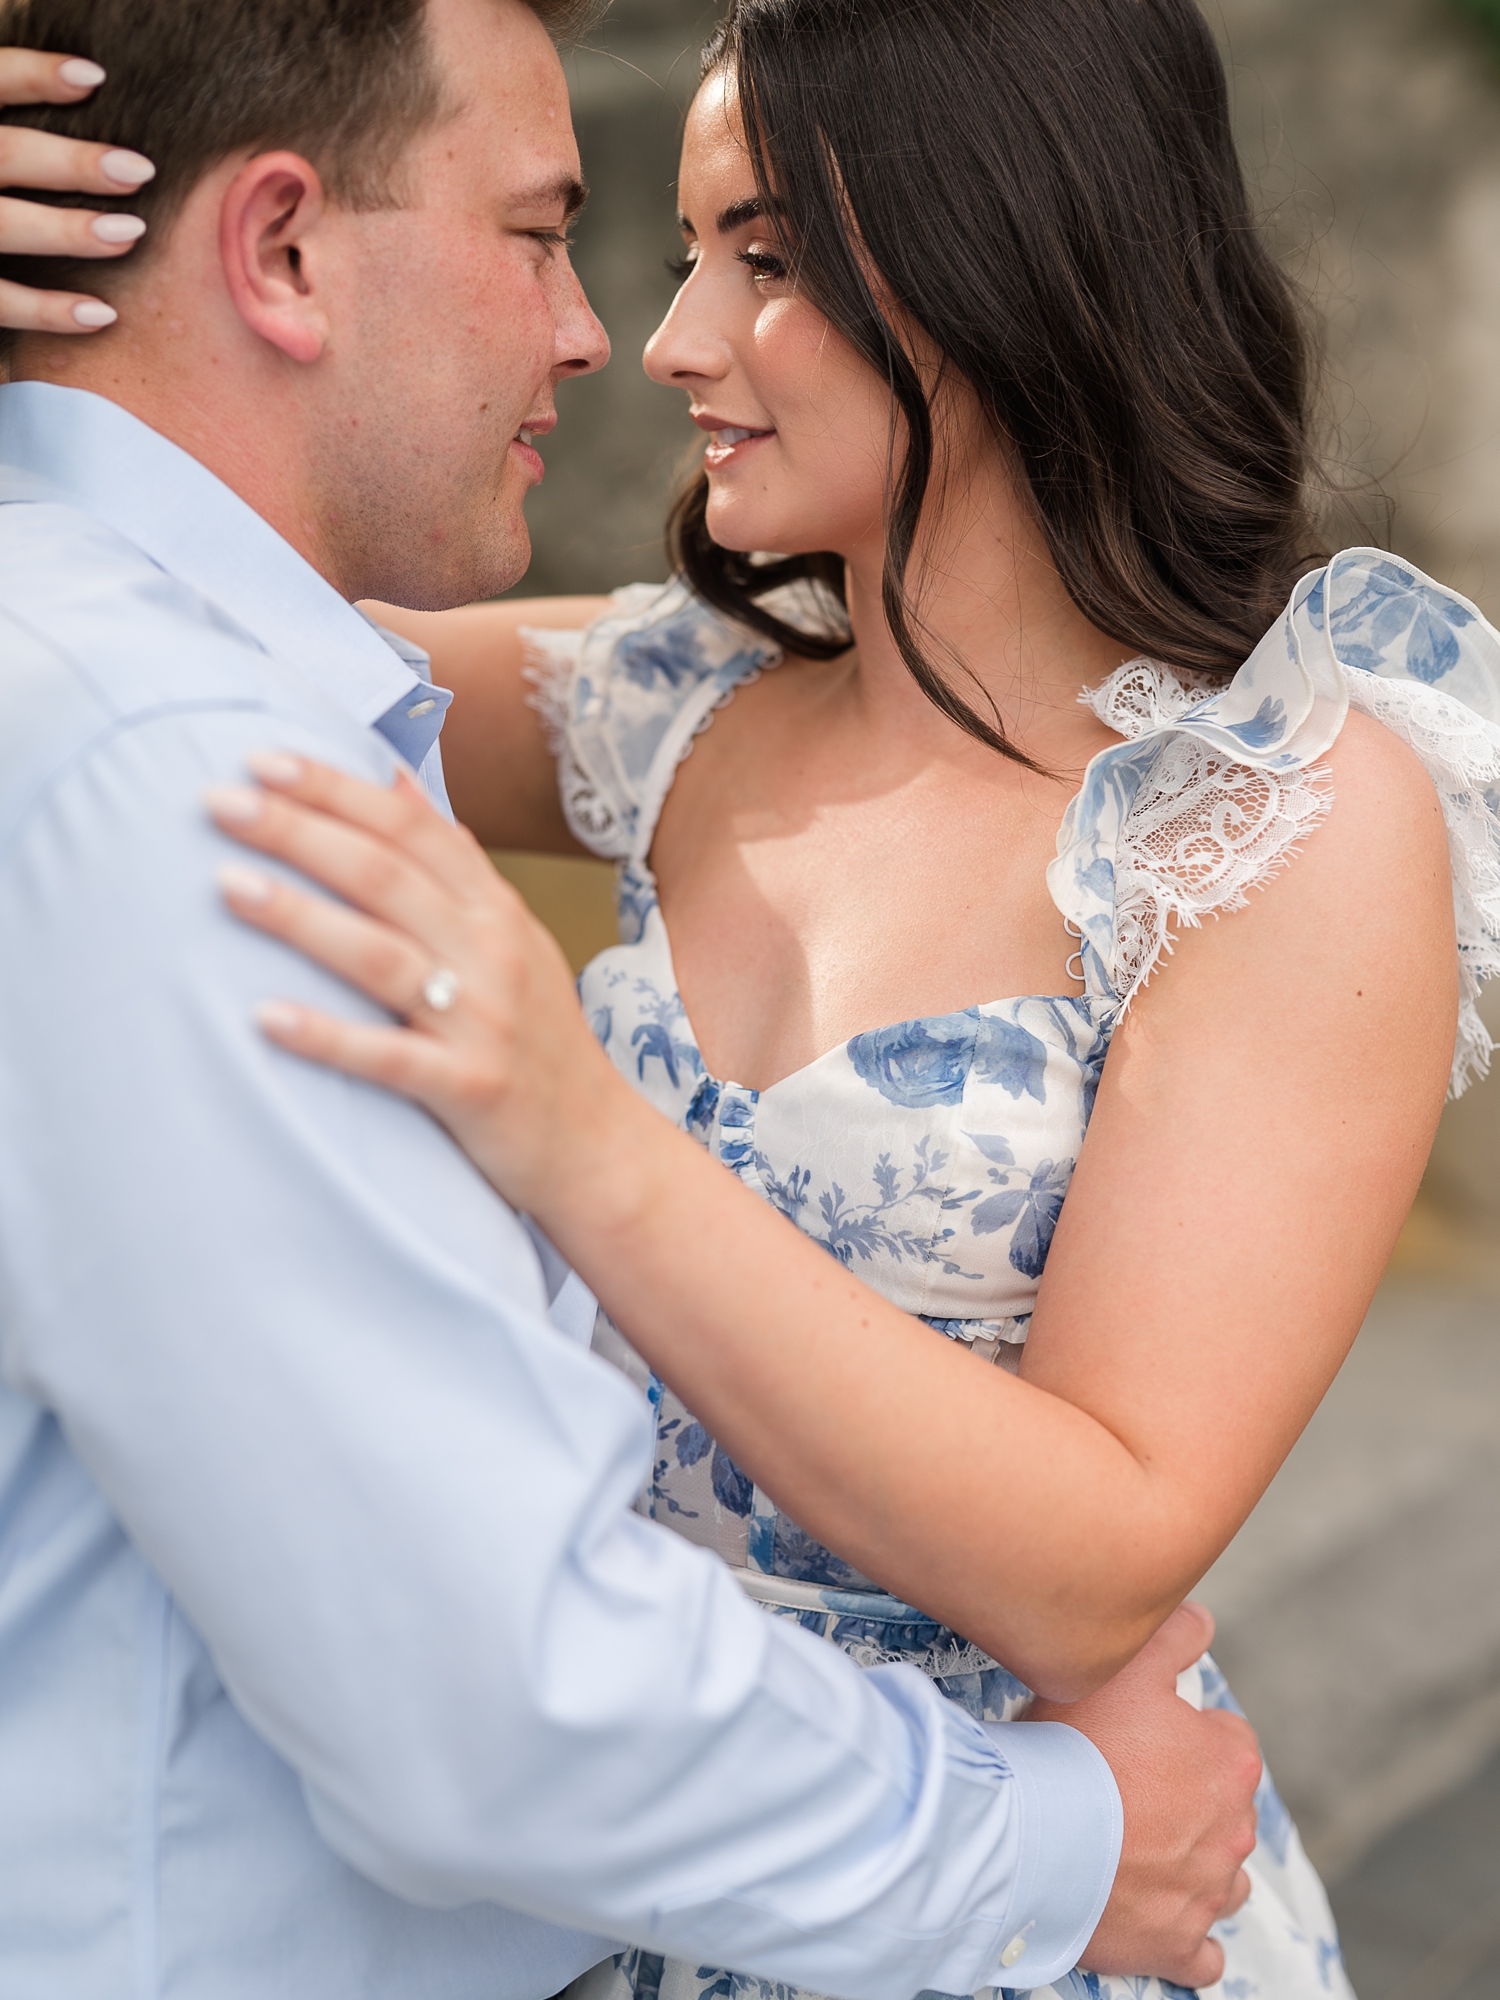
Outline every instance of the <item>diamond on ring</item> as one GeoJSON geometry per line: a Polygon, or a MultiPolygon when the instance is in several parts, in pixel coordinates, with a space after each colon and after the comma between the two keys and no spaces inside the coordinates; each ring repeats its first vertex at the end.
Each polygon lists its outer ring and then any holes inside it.
{"type": "Polygon", "coordinates": [[[443,1013],[451,1009],[460,991],[461,983],[457,974],[448,968],[439,966],[428,975],[421,989],[422,998],[427,1007],[434,1012],[443,1013]]]}

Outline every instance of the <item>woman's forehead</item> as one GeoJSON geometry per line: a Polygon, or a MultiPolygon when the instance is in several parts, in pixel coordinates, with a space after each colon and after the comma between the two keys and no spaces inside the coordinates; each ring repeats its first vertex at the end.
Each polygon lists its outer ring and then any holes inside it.
{"type": "Polygon", "coordinates": [[[726,206],[726,200],[754,196],[754,176],[740,115],[738,97],[730,71],[718,70],[707,77],[692,101],[684,129],[681,180],[712,181],[717,207],[726,206]],[[721,200],[725,180],[743,181],[743,188],[736,195],[721,200]]]}

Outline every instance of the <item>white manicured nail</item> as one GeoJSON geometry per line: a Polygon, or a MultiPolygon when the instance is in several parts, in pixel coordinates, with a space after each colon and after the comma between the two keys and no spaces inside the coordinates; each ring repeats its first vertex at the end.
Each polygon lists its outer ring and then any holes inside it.
{"type": "Polygon", "coordinates": [[[256,1009],[256,1018],[263,1029],[273,1033],[296,1034],[302,1029],[304,1017],[303,1010],[291,1003],[283,1001],[268,1001],[260,1004],[256,1009]]]}
{"type": "Polygon", "coordinates": [[[122,149],[113,149],[102,155],[99,163],[102,171],[107,177],[123,186],[138,187],[154,178],[156,173],[155,165],[143,156],[133,151],[122,149]]]}
{"type": "Polygon", "coordinates": [[[102,242],[110,244],[122,244],[136,241],[146,232],[147,224],[141,218],[125,214],[107,213],[96,217],[90,225],[92,233],[102,242]]]}
{"type": "Polygon", "coordinates": [[[228,863],[219,869],[217,878],[221,889],[229,895],[243,902],[266,903],[272,894],[272,883],[269,877],[260,871],[240,864],[228,863]]]}
{"type": "Polygon", "coordinates": [[[107,72],[98,64],[87,59],[71,58],[60,64],[57,74],[60,80],[70,86],[82,89],[92,89],[105,82],[107,72]]]}
{"type": "Polygon", "coordinates": [[[83,300],[73,306],[71,316],[77,325],[87,328],[102,328],[113,324],[118,318],[117,310],[99,300],[83,300]]]}
{"type": "Polygon", "coordinates": [[[209,787],[205,790],[204,799],[210,813],[216,820],[245,825],[255,822],[263,815],[265,804],[263,796],[256,788],[235,785],[209,787]]]}
{"type": "Polygon", "coordinates": [[[249,754],[246,759],[247,766],[255,776],[269,783],[287,785],[295,784],[305,775],[305,768],[301,760],[287,753],[278,751],[258,751],[249,754]]]}

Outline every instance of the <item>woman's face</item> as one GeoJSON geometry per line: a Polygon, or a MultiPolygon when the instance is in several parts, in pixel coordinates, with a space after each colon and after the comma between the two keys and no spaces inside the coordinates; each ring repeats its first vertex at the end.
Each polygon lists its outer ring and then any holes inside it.
{"type": "Polygon", "coordinates": [[[731,80],[718,72],[705,82],[687,116],[679,189],[688,271],[673,306],[646,349],[645,368],[654,381],[686,390],[694,422],[711,435],[704,457],[710,486],[706,527],[720,546],[739,551],[766,550],[788,555],[827,550],[847,556],[882,548],[891,434],[889,387],[787,280],[787,253],[773,222],[761,213],[731,80]]]}

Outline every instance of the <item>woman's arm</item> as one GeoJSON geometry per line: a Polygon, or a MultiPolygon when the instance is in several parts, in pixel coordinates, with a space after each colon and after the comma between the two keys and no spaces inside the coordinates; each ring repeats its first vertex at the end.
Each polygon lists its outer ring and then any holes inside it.
{"type": "Polygon", "coordinates": [[[445,780],[455,815],[485,847],[568,855],[586,853],[569,830],[560,805],[555,762],[523,673],[522,626],[580,630],[604,612],[609,600],[592,596],[503,600],[437,612],[418,612],[373,602],[364,607],[376,620],[415,642],[431,655],[434,681],[455,693],[441,738],[445,780]]]}
{"type": "Polygon", "coordinates": [[[1332,757],[1337,803],[1302,855],[1241,913],[1189,933],[1119,1028],[1043,1284],[1021,1377],[1008,1377],[884,1302],[634,1095],[582,1027],[559,955],[490,871],[404,787],[386,794],[320,770],[263,772],[282,797],[240,792],[217,808],[225,829],[329,884],[357,910],[278,884],[228,886],[237,911],[315,956],[416,1024],[408,1030],[354,1026],[292,1009],[266,1017],[284,1046],[399,1089],[429,1105],[510,1199],[536,1216],[634,1343],[746,1470],[805,1528],[885,1585],[982,1645],[1042,1692],[1067,1700],[1098,1686],[1136,1651],[1229,1541],[1326,1390],[1358,1328],[1423,1167],[1448,1073],[1457,1008],[1447,841],[1433,789],[1414,758],[1380,727],[1353,716],[1332,757]],[[419,989],[435,961],[456,967],[465,985],[451,1014],[424,1011],[419,989]]]}

